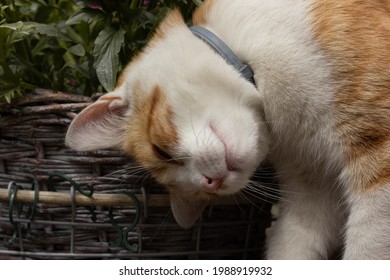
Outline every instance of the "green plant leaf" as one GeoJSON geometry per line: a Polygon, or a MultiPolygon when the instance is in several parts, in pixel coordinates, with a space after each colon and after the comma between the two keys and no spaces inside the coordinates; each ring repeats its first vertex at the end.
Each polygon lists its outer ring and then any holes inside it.
{"type": "Polygon", "coordinates": [[[58,37],[64,40],[69,40],[67,36],[61,32],[61,28],[55,24],[45,24],[34,22],[27,22],[17,21],[19,22],[2,24],[1,23],[0,28],[4,28],[12,30],[16,32],[17,32],[18,37],[23,37],[36,33],[43,35],[45,35],[51,37],[58,37]]]}
{"type": "Polygon", "coordinates": [[[193,4],[194,3],[198,6],[200,6],[201,5],[203,1],[201,0],[193,0],[193,4]]]}
{"type": "Polygon", "coordinates": [[[12,30],[16,32],[20,35],[26,36],[24,35],[29,35],[29,31],[31,27],[27,25],[20,21],[17,22],[13,23],[5,23],[0,25],[0,28],[3,28],[12,30]]]}
{"type": "Polygon", "coordinates": [[[31,28],[31,33],[36,33],[47,36],[60,38],[63,40],[69,41],[69,37],[61,31],[65,28],[65,25],[55,24],[45,24],[33,22],[26,22],[25,24],[29,27],[31,28]]]}
{"type": "Polygon", "coordinates": [[[123,43],[124,43],[125,31],[122,27],[117,30],[110,27],[107,27],[101,31],[95,41],[95,45],[93,51],[93,55],[95,59],[94,66],[95,67],[97,76],[104,89],[108,91],[112,91],[115,85],[117,72],[119,67],[119,59],[118,55],[123,43]]]}
{"type": "Polygon", "coordinates": [[[104,12],[100,10],[96,9],[86,8],[84,8],[71,15],[66,22],[67,25],[73,25],[78,24],[81,22],[90,22],[94,20],[97,20],[104,17],[104,12]]]}
{"type": "Polygon", "coordinates": [[[78,45],[74,45],[68,48],[67,50],[71,53],[77,56],[84,56],[86,52],[84,48],[81,44],[76,44],[78,45]]]}
{"type": "Polygon", "coordinates": [[[8,92],[4,95],[5,99],[7,102],[8,103],[10,104],[11,103],[11,99],[14,97],[15,93],[14,91],[10,91],[8,92]]]}
{"type": "Polygon", "coordinates": [[[74,91],[75,93],[90,94],[97,91],[113,90],[117,74],[132,57],[143,48],[148,38],[152,36],[153,32],[158,24],[171,8],[179,8],[188,23],[193,10],[203,1],[199,0],[154,0],[145,2],[138,0],[123,0],[119,1],[105,0],[79,0],[75,1],[61,0],[0,0],[0,103],[9,101],[19,95],[37,87],[74,91]]]}

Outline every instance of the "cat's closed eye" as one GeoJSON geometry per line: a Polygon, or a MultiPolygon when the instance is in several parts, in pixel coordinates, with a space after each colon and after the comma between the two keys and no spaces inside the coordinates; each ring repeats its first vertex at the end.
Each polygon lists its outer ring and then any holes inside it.
{"type": "Polygon", "coordinates": [[[168,161],[173,163],[175,162],[172,156],[156,145],[153,144],[153,149],[156,155],[161,159],[165,161],[168,161]]]}

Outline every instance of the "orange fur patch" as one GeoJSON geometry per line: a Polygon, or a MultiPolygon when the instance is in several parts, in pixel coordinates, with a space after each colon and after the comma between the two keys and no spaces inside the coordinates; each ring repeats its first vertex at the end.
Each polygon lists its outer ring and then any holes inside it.
{"type": "Polygon", "coordinates": [[[156,31],[153,35],[152,39],[149,41],[148,46],[151,47],[155,46],[159,41],[163,40],[166,36],[172,29],[180,27],[186,27],[185,21],[184,20],[179,9],[175,9],[171,11],[170,11],[160,24],[156,31]]]}
{"type": "Polygon", "coordinates": [[[210,11],[218,0],[206,0],[198,9],[197,8],[193,14],[192,21],[194,25],[206,25],[207,21],[207,17],[210,11]]]}
{"type": "Polygon", "coordinates": [[[173,114],[171,109],[167,103],[166,97],[158,86],[156,86],[150,99],[150,112],[148,116],[148,130],[151,142],[166,150],[170,150],[176,145],[178,141],[178,137],[174,128],[172,121],[173,114]]]}
{"type": "Polygon", "coordinates": [[[367,191],[390,184],[390,68],[390,1],[384,0],[361,1],[357,0],[318,0],[311,9],[314,16],[313,27],[316,38],[326,56],[328,56],[333,67],[333,77],[337,90],[335,102],[337,121],[335,128],[341,133],[343,142],[347,147],[347,156],[345,164],[349,167],[352,175],[358,183],[355,187],[359,190],[367,191]]]}
{"type": "Polygon", "coordinates": [[[175,126],[173,124],[173,113],[168,103],[165,95],[159,86],[155,86],[151,94],[147,97],[141,96],[143,93],[138,91],[134,94],[138,97],[134,99],[132,118],[126,126],[125,133],[126,142],[124,144],[123,149],[137,161],[137,162],[151,171],[152,175],[159,178],[162,184],[167,180],[168,172],[165,171],[169,168],[171,164],[163,161],[156,154],[153,145],[156,145],[165,151],[169,153],[173,152],[178,142],[178,137],[175,126]]]}

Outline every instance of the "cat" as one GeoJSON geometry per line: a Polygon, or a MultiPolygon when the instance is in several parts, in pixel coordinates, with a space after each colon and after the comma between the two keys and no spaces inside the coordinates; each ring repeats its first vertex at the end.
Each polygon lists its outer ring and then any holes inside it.
{"type": "Polygon", "coordinates": [[[280,184],[280,216],[272,227],[267,242],[266,259],[327,259],[341,247],[343,259],[390,259],[390,1],[326,0],[206,0],[193,14],[193,24],[207,28],[222,40],[242,62],[249,64],[254,73],[255,87],[205,42],[192,33],[177,10],[172,11],[163,21],[145,49],[122,72],[116,88],[85,109],[74,119],[67,132],[66,143],[72,148],[79,150],[118,148],[129,154],[169,190],[173,214],[180,225],[187,228],[193,225],[206,205],[215,197],[237,193],[244,189],[257,166],[268,157],[276,168],[280,184]]]}

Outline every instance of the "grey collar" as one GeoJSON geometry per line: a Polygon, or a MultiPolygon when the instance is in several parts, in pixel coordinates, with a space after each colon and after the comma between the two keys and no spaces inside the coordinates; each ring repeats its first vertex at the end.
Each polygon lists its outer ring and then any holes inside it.
{"type": "Polygon", "coordinates": [[[243,77],[254,85],[255,85],[254,76],[253,72],[250,66],[242,63],[230,48],[219,38],[213,33],[209,30],[203,27],[199,26],[191,26],[190,29],[194,35],[200,38],[216,51],[219,55],[223,57],[227,63],[233,66],[243,77]]]}

